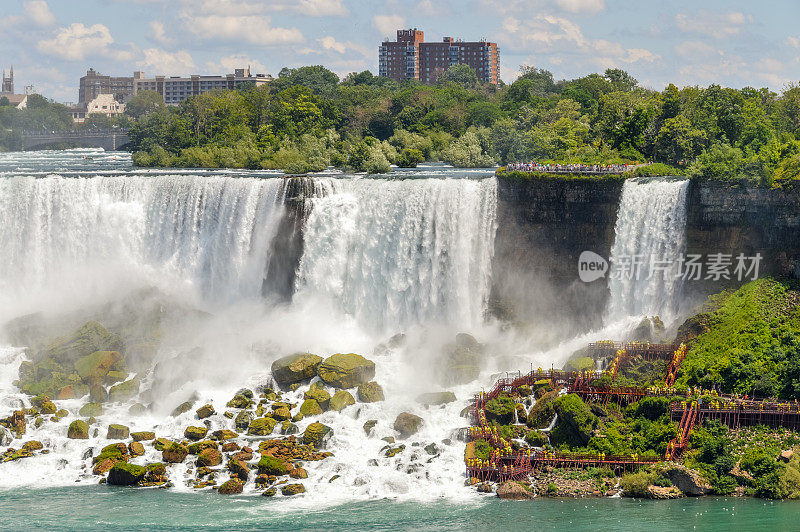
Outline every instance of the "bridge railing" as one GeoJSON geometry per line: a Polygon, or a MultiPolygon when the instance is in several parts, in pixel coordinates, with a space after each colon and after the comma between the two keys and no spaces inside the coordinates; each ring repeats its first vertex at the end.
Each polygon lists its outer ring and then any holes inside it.
{"type": "Polygon", "coordinates": [[[119,129],[103,130],[79,130],[57,131],[23,131],[21,136],[30,138],[33,137],[68,137],[72,138],[93,137],[115,135],[126,135],[130,129],[124,128],[119,129]]]}

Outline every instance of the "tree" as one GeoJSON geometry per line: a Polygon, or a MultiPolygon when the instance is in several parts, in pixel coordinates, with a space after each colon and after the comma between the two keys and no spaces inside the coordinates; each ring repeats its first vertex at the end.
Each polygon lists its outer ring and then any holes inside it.
{"type": "Polygon", "coordinates": [[[0,98],[0,106],[10,106],[10,100],[5,96],[4,96],[0,98]]]}
{"type": "Polygon", "coordinates": [[[165,106],[163,97],[157,91],[140,91],[126,104],[125,113],[135,119],[139,118],[150,113],[162,110],[165,106]]]}
{"type": "Polygon", "coordinates": [[[665,120],[656,138],[655,147],[655,155],[658,160],[666,161],[674,165],[683,164],[693,159],[707,142],[706,131],[693,128],[691,123],[685,116],[680,116],[665,120]]]}
{"type": "Polygon", "coordinates": [[[541,96],[545,96],[556,92],[557,90],[552,73],[550,71],[526,65],[520,67],[521,74],[517,81],[526,80],[530,82],[531,93],[541,96]]]}
{"type": "Polygon", "coordinates": [[[621,91],[632,91],[638,85],[638,81],[625,71],[621,69],[607,69],[605,72],[605,77],[609,80],[616,90],[621,91]]]}
{"type": "Polygon", "coordinates": [[[456,64],[451,66],[439,76],[438,81],[439,84],[454,83],[466,88],[473,88],[477,83],[478,79],[475,70],[471,67],[465,64],[456,64]]]}
{"type": "Polygon", "coordinates": [[[415,168],[419,162],[420,163],[424,161],[424,157],[421,151],[416,149],[412,149],[406,148],[400,154],[396,162],[398,167],[407,168],[415,168]]]}
{"type": "Polygon", "coordinates": [[[281,92],[289,88],[301,85],[308,88],[317,95],[331,96],[334,92],[339,82],[338,76],[334,73],[321,65],[315,65],[311,66],[305,66],[294,69],[285,67],[280,71],[277,79],[273,80],[270,84],[273,93],[281,92]]]}

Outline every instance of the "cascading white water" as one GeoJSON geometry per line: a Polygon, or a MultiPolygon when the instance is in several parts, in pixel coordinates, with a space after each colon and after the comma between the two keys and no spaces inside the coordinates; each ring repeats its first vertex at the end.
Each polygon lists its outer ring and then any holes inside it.
{"type": "Polygon", "coordinates": [[[608,323],[628,316],[644,315],[668,317],[675,312],[681,282],[677,273],[678,261],[685,248],[685,241],[687,180],[663,179],[631,179],[624,182],[615,230],[615,238],[611,253],[611,271],[609,282],[610,295],[606,319],[608,323]]]}
{"type": "Polygon", "coordinates": [[[326,296],[338,302],[343,310],[375,331],[393,331],[417,323],[436,323],[457,324],[466,329],[479,325],[482,321],[489,294],[495,230],[496,180],[445,179],[405,180],[360,179],[338,182],[334,193],[312,200],[313,207],[305,228],[305,247],[298,278],[298,298],[326,296]]]}
{"type": "Polygon", "coordinates": [[[5,252],[0,267],[0,293],[10,301],[18,302],[34,292],[63,288],[65,283],[84,284],[84,290],[103,282],[118,286],[133,277],[144,276],[149,283],[180,282],[194,285],[202,299],[229,301],[233,299],[258,296],[272,236],[284,210],[284,180],[181,175],[140,176],[127,175],[86,178],[51,176],[39,178],[24,175],[0,179],[0,247],[5,252]]]}

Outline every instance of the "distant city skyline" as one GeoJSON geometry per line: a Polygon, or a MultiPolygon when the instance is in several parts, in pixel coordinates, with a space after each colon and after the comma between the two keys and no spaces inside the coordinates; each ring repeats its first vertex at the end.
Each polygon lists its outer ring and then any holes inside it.
{"type": "Polygon", "coordinates": [[[625,69],[645,86],[660,90],[670,81],[681,86],[717,83],[733,87],[754,86],[780,91],[787,83],[800,81],[800,5],[790,0],[781,0],[759,5],[739,0],[645,2],[630,0],[410,0],[271,0],[7,0],[0,5],[0,68],[14,67],[17,92],[30,83],[43,95],[65,103],[78,100],[78,80],[90,67],[111,76],[127,76],[140,69],[151,75],[225,74],[249,65],[254,73],[277,74],[281,68],[321,63],[341,76],[353,71],[369,70],[378,75],[378,44],[399,29],[416,27],[425,32],[426,41],[439,41],[445,36],[497,42],[502,56],[500,76],[506,83],[515,80],[521,63],[547,69],[557,78],[571,78],[615,67],[625,69]]]}

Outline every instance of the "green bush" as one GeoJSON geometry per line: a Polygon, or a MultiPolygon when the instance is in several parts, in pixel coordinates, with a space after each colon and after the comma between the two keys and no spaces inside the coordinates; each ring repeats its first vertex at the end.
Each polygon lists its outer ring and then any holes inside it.
{"type": "Polygon", "coordinates": [[[620,485],[623,491],[623,495],[630,497],[646,497],[648,494],[648,488],[655,481],[656,475],[651,472],[642,470],[638,472],[625,475],[620,479],[620,485]]]}
{"type": "Polygon", "coordinates": [[[424,157],[421,151],[414,149],[405,148],[398,157],[396,161],[397,166],[404,168],[413,168],[417,166],[417,164],[424,161],[424,157]]]}
{"type": "Polygon", "coordinates": [[[492,449],[491,445],[485,440],[476,440],[474,448],[475,457],[482,460],[487,460],[490,458],[492,449]]]}
{"type": "Polygon", "coordinates": [[[512,398],[506,395],[502,395],[487,402],[485,409],[486,417],[488,421],[494,421],[502,425],[506,425],[512,423],[514,420],[514,413],[516,408],[516,404],[512,398]]]}
{"type": "Polygon", "coordinates": [[[529,430],[525,436],[525,440],[530,446],[539,447],[544,447],[548,442],[547,436],[542,432],[538,430],[529,430]]]}

